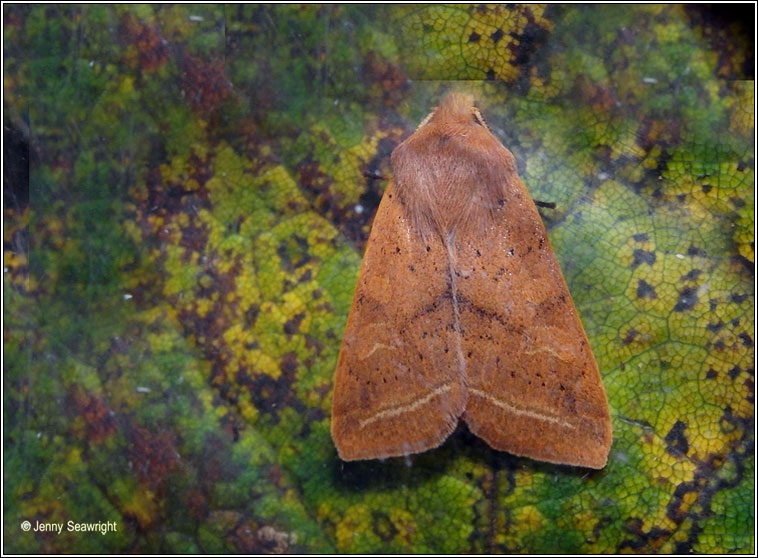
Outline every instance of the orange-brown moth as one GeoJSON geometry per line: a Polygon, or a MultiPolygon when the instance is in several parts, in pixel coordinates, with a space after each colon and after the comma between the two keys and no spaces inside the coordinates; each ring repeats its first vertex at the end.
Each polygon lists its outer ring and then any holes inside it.
{"type": "Polygon", "coordinates": [[[519,177],[513,155],[492,135],[469,95],[451,93],[391,155],[393,177],[384,194],[373,223],[348,320],[335,376],[331,433],[342,460],[360,460],[412,454],[440,446],[461,419],[493,448],[547,462],[601,468],[606,464],[612,437],[608,404],[599,371],[537,209],[519,177]]]}

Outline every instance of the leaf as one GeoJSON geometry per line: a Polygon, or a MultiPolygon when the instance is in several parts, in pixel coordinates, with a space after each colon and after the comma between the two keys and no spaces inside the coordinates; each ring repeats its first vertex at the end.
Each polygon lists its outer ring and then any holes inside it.
{"type": "Polygon", "coordinates": [[[171,552],[452,553],[751,552],[754,546],[754,321],[754,83],[743,29],[712,25],[703,10],[678,6],[300,6],[16,5],[6,11],[6,124],[18,148],[31,148],[28,183],[23,158],[6,157],[5,270],[5,552],[171,552]],[[613,414],[614,442],[608,465],[599,472],[544,464],[494,451],[461,427],[440,449],[402,460],[341,463],[329,435],[332,377],[363,248],[387,176],[391,151],[451,86],[473,90],[491,129],[516,156],[521,175],[535,198],[557,203],[542,215],[601,369],[613,414]],[[22,532],[22,522],[116,524],[103,536],[22,532]]]}

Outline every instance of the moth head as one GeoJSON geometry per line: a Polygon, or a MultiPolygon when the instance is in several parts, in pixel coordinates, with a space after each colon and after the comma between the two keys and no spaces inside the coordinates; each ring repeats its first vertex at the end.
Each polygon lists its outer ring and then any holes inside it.
{"type": "Polygon", "coordinates": [[[456,135],[466,135],[474,127],[489,131],[487,124],[481,113],[474,105],[473,96],[467,93],[453,92],[445,96],[441,102],[422,122],[417,129],[420,129],[430,124],[456,135]]]}
{"type": "Polygon", "coordinates": [[[489,129],[484,118],[476,107],[471,107],[471,117],[473,122],[478,125],[488,130],[489,129]]]}

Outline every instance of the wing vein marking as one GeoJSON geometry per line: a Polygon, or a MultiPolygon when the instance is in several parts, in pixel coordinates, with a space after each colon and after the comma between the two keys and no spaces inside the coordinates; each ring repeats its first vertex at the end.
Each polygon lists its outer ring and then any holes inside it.
{"type": "Polygon", "coordinates": [[[466,384],[466,362],[463,354],[461,320],[456,278],[455,254],[453,246],[453,238],[450,234],[445,245],[448,252],[450,283],[450,287],[454,316],[454,325],[456,333],[456,353],[458,360],[460,374],[464,384],[466,384]]]}

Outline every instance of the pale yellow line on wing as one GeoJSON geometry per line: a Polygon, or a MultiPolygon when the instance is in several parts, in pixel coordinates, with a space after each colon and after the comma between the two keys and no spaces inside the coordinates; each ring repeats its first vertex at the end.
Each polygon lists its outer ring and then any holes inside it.
{"type": "Polygon", "coordinates": [[[554,423],[572,429],[576,429],[575,425],[560,419],[554,416],[546,415],[535,411],[524,409],[520,409],[509,403],[501,400],[487,393],[477,389],[469,388],[468,392],[484,399],[499,407],[500,407],[516,414],[522,415],[541,420],[554,423]]]}
{"type": "Polygon", "coordinates": [[[365,355],[361,357],[362,360],[368,358],[375,352],[378,350],[384,349],[391,350],[395,350],[395,348],[389,345],[379,343],[375,343],[371,350],[365,355]]]}
{"type": "Polygon", "coordinates": [[[435,389],[425,396],[413,402],[393,408],[380,411],[373,416],[359,422],[359,428],[363,428],[372,423],[383,418],[390,417],[406,413],[414,410],[427,403],[433,398],[451,390],[451,384],[446,384],[435,389]]]}

